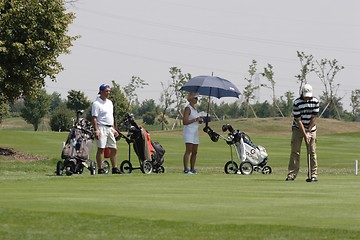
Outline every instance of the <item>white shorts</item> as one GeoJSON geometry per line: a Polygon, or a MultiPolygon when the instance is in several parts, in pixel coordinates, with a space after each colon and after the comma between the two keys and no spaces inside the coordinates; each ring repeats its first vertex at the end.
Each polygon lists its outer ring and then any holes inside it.
{"type": "Polygon", "coordinates": [[[184,142],[186,143],[199,144],[199,139],[198,126],[194,127],[192,126],[190,127],[184,127],[183,136],[184,142]]]}
{"type": "Polygon", "coordinates": [[[114,134],[114,130],[115,131],[112,127],[102,126],[104,125],[99,125],[99,129],[100,133],[99,139],[96,140],[97,146],[99,148],[117,148],[116,141],[114,134]]]}

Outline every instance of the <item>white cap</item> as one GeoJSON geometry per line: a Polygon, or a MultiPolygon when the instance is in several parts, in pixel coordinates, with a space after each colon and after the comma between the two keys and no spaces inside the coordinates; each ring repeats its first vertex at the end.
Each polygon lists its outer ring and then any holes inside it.
{"type": "Polygon", "coordinates": [[[303,97],[312,97],[313,95],[312,90],[313,90],[311,85],[309,84],[305,84],[302,89],[302,93],[303,97]]]}

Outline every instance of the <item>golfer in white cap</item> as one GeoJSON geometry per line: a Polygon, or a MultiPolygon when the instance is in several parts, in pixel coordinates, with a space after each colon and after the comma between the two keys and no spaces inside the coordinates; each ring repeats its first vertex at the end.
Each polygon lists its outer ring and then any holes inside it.
{"type": "Polygon", "coordinates": [[[313,96],[313,90],[311,85],[305,84],[301,90],[301,96],[293,101],[293,114],[294,118],[292,126],[291,151],[288,169],[288,173],[286,181],[290,181],[295,179],[299,171],[300,161],[300,156],[301,146],[303,139],[304,139],[308,147],[307,148],[308,153],[307,154],[309,158],[308,161],[309,166],[308,167],[308,177],[307,181],[313,182],[317,181],[317,173],[318,164],[317,166],[316,145],[316,132],[317,128],[315,123],[317,116],[319,112],[319,102],[317,98],[313,96]]]}

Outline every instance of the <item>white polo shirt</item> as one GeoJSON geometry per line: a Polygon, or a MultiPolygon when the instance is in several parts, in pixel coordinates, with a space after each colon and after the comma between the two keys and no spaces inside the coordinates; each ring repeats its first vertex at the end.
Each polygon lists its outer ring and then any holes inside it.
{"type": "Polygon", "coordinates": [[[95,117],[93,116],[97,117],[97,121],[99,125],[112,125],[114,124],[113,109],[113,104],[111,100],[107,99],[104,101],[99,97],[93,102],[92,107],[92,116],[95,117]]]}

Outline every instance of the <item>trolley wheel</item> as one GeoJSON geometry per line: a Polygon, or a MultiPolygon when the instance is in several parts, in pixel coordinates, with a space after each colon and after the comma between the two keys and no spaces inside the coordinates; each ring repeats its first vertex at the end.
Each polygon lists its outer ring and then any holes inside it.
{"type": "Polygon", "coordinates": [[[243,161],[245,162],[241,162],[240,167],[240,172],[245,175],[249,175],[253,173],[253,167],[252,163],[248,161],[243,161]]]}
{"type": "Polygon", "coordinates": [[[162,166],[161,166],[157,169],[157,173],[165,173],[165,168],[162,166]]]}
{"type": "Polygon", "coordinates": [[[67,176],[71,176],[73,173],[71,167],[72,166],[66,166],[66,174],[67,176]]]}
{"type": "Polygon", "coordinates": [[[83,166],[81,165],[79,166],[78,166],[75,172],[78,174],[82,174],[83,172],[83,166]]]}
{"type": "Polygon", "coordinates": [[[272,168],[270,166],[266,166],[262,169],[262,173],[265,174],[271,174],[272,172],[272,168]]]}
{"type": "Polygon", "coordinates": [[[151,161],[148,160],[144,160],[141,165],[141,170],[144,174],[148,174],[152,173],[153,167],[151,161]]]}
{"type": "Polygon", "coordinates": [[[224,169],[225,173],[228,174],[236,174],[238,171],[238,166],[236,162],[232,161],[229,161],[225,164],[224,169]]]}
{"type": "Polygon", "coordinates": [[[102,164],[102,166],[105,172],[105,174],[108,174],[110,170],[110,165],[108,161],[106,160],[104,160],[102,164]]]}
{"type": "Polygon", "coordinates": [[[128,160],[124,160],[120,165],[120,170],[125,173],[131,173],[133,168],[132,169],[132,165],[130,161],[128,160]]]}
{"type": "Polygon", "coordinates": [[[89,169],[91,175],[95,175],[96,173],[96,163],[94,161],[90,160],[90,165],[88,169],[89,169]]]}
{"type": "Polygon", "coordinates": [[[158,173],[164,173],[165,172],[165,168],[162,166],[160,166],[156,168],[153,168],[153,172],[156,173],[160,174],[158,173]]]}
{"type": "Polygon", "coordinates": [[[63,174],[64,164],[63,166],[63,161],[59,161],[57,162],[56,171],[56,175],[61,176],[63,174]]]}

